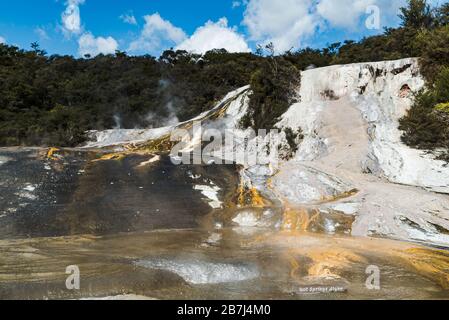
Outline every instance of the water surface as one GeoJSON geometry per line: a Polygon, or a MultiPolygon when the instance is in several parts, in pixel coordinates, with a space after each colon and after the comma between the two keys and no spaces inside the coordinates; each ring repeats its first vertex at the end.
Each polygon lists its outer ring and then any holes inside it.
{"type": "Polygon", "coordinates": [[[3,149],[0,153],[0,299],[72,299],[132,294],[161,299],[449,299],[449,252],[391,240],[350,237],[352,219],[334,212],[325,214],[309,209],[285,212],[271,205],[238,206],[239,175],[236,166],[174,166],[168,157],[145,166],[152,155],[131,155],[119,160],[98,161],[100,151],[70,150],[59,151],[53,160],[44,149],[3,149]],[[81,289],[73,291],[65,289],[66,269],[70,265],[77,265],[81,272],[81,289]],[[374,265],[381,270],[381,290],[369,290],[366,286],[367,268],[374,265]],[[203,191],[207,187],[215,190],[223,208],[212,209],[211,200],[203,191]]]}

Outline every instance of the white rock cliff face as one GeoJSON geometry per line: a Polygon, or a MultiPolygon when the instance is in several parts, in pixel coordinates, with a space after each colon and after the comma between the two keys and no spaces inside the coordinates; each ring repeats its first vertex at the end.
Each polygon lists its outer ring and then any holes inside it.
{"type": "Polygon", "coordinates": [[[392,182],[401,184],[419,186],[436,192],[449,193],[449,167],[445,167],[443,162],[434,160],[431,155],[427,155],[422,151],[409,148],[401,142],[398,120],[405,115],[413,102],[413,93],[418,91],[424,87],[424,81],[419,73],[418,63],[417,59],[403,59],[403,60],[335,66],[305,71],[302,78],[302,83],[300,91],[301,101],[297,106],[293,106],[284,116],[281,124],[288,126],[300,126],[308,131],[309,135],[297,156],[299,160],[313,159],[314,155],[318,154],[324,150],[322,142],[313,133],[320,125],[320,117],[316,115],[322,110],[323,100],[330,99],[325,95],[332,95],[331,99],[340,99],[344,97],[350,97],[351,101],[361,112],[369,127],[370,149],[364,164],[366,170],[385,177],[392,182]]]}
{"type": "Polygon", "coordinates": [[[277,195],[291,206],[318,203],[319,195],[323,199],[338,198],[357,188],[357,194],[331,202],[318,204],[321,209],[347,210],[346,214],[353,214],[356,207],[356,220],[353,226],[353,235],[376,235],[409,240],[413,240],[449,246],[449,235],[443,230],[449,230],[449,197],[443,194],[449,194],[449,168],[425,153],[408,147],[402,143],[398,120],[404,115],[413,103],[413,94],[424,87],[424,79],[419,75],[418,59],[403,59],[403,60],[335,66],[305,71],[302,75],[302,82],[300,91],[301,101],[290,108],[284,115],[278,126],[301,127],[306,135],[294,160],[280,165],[279,172],[271,180],[277,195]],[[326,180],[318,178],[324,174],[328,175],[326,180]]]}

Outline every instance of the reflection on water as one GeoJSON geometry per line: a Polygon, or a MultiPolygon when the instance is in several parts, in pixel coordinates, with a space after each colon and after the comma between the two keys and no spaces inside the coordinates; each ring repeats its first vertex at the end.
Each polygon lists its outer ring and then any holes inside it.
{"type": "Polygon", "coordinates": [[[122,294],[133,294],[160,299],[299,299],[406,298],[447,298],[449,254],[424,248],[413,249],[413,245],[384,240],[355,239],[348,237],[335,237],[296,233],[260,232],[244,235],[231,229],[217,231],[222,238],[213,245],[209,245],[210,232],[197,230],[172,230],[98,237],[77,237],[18,240],[5,240],[0,242],[0,298],[76,298],[112,296],[122,294]],[[73,292],[65,289],[65,268],[69,265],[78,265],[81,272],[81,290],[73,292]],[[381,291],[369,290],[365,287],[366,269],[370,265],[377,265],[381,271],[381,291]],[[339,292],[326,292],[326,288],[333,288],[339,292]],[[322,291],[315,293],[306,293],[312,289],[322,291]]]}
{"type": "Polygon", "coordinates": [[[0,208],[0,298],[37,299],[74,299],[94,297],[146,297],[160,299],[414,299],[449,298],[449,252],[390,240],[349,237],[352,219],[332,212],[326,213],[309,210],[284,211],[275,207],[238,207],[231,202],[238,196],[238,176],[234,166],[189,167],[173,167],[167,158],[141,166],[153,156],[132,156],[116,161],[91,161],[99,156],[94,153],[67,153],[57,160],[49,160],[36,151],[0,153],[8,161],[0,166],[2,194],[0,208]],[[81,273],[81,287],[78,292],[65,289],[66,269],[70,265],[77,265],[81,273]],[[213,209],[197,185],[213,186],[224,204],[223,209],[213,209]],[[381,270],[380,291],[366,288],[367,266],[375,265],[381,270]]]}
{"type": "Polygon", "coordinates": [[[142,231],[171,228],[189,228],[196,227],[200,219],[212,210],[210,205],[203,200],[204,196],[196,186],[208,187],[213,184],[222,200],[236,187],[238,176],[235,166],[174,166],[168,157],[162,157],[159,162],[142,165],[154,156],[132,155],[118,161],[92,161],[100,156],[94,152],[59,152],[60,161],[47,158],[45,151],[33,150],[23,150],[19,152],[4,153],[13,160],[0,167],[0,178],[1,184],[0,207],[0,238],[10,238],[60,236],[83,234],[114,234],[120,232],[142,231]]]}

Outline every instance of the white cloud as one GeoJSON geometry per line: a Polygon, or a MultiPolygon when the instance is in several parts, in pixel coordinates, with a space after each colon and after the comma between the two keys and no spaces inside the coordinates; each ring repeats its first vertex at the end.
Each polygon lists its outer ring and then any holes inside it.
{"type": "Polygon", "coordinates": [[[288,50],[293,47],[299,47],[302,39],[314,34],[315,31],[319,24],[316,14],[310,11],[313,8],[314,0],[285,0],[281,1],[273,0],[249,0],[244,15],[243,23],[248,29],[251,40],[264,43],[273,42],[277,51],[280,52],[288,50]]]}
{"type": "Polygon", "coordinates": [[[79,47],[79,52],[80,56],[88,55],[95,56],[101,53],[104,54],[113,54],[118,48],[118,43],[114,38],[110,37],[105,38],[103,37],[95,37],[90,33],[85,33],[80,37],[78,41],[79,47]]]}
{"type": "MultiPolygon", "coordinates": [[[[118,42],[112,37],[96,37],[90,32],[84,32],[82,26],[79,6],[85,3],[85,0],[68,0],[65,2],[66,8],[61,16],[62,22],[62,29],[66,37],[77,36],[78,46],[78,52],[80,56],[90,55],[95,56],[99,54],[113,54],[118,48],[118,42]]],[[[43,28],[36,28],[35,31],[41,38],[48,38],[47,34],[43,28]]]]}
{"type": "MultiPolygon", "coordinates": [[[[399,10],[402,7],[407,6],[407,0],[374,0],[375,4],[379,7],[381,15],[382,26],[396,26],[400,19],[398,18],[399,10]]],[[[429,5],[433,7],[441,5],[448,2],[448,0],[428,0],[429,5]]]]}
{"type": "Polygon", "coordinates": [[[38,35],[40,40],[49,40],[50,38],[47,33],[45,29],[42,27],[36,27],[34,30],[34,32],[38,35]]]}
{"type": "Polygon", "coordinates": [[[66,9],[61,15],[63,31],[69,36],[73,34],[77,35],[81,33],[82,29],[81,23],[81,19],[79,6],[85,2],[85,0],[67,0],[66,5],[66,9]]]}
{"type": "Polygon", "coordinates": [[[222,18],[215,23],[209,20],[204,26],[198,28],[191,37],[187,39],[176,48],[179,49],[201,54],[213,49],[225,49],[230,52],[249,52],[250,50],[243,36],[238,33],[235,28],[228,27],[228,21],[226,18],[222,18]]]}
{"type": "MultiPolygon", "coordinates": [[[[364,21],[368,17],[367,10],[370,6],[374,5],[378,7],[380,11],[381,26],[394,26],[398,21],[397,15],[400,7],[406,5],[406,0],[285,0],[281,1],[275,0],[247,0],[246,6],[243,23],[247,28],[251,40],[257,43],[265,44],[269,42],[273,42],[278,53],[292,48],[299,48],[309,38],[315,35],[317,31],[323,31],[325,27],[337,28],[354,32],[361,30],[358,28],[365,28],[364,21]]],[[[429,0],[432,5],[442,0],[429,0]]]]}
{"type": "Polygon", "coordinates": [[[175,26],[169,21],[162,18],[158,13],[154,13],[156,14],[144,16],[145,24],[141,33],[138,39],[132,42],[129,46],[128,51],[136,53],[143,53],[158,54],[163,50],[168,48],[171,46],[176,46],[187,38],[187,36],[183,30],[175,26]]]}
{"type": "Polygon", "coordinates": [[[246,5],[248,2],[248,0],[234,0],[232,3],[232,7],[233,9],[236,8],[246,5]]]}
{"type": "Polygon", "coordinates": [[[213,49],[219,49],[223,48],[231,52],[249,52],[250,50],[243,36],[237,33],[236,29],[228,26],[228,19],[222,18],[216,22],[208,21],[205,25],[198,28],[190,38],[182,29],[175,26],[169,21],[162,18],[158,13],[145,16],[145,24],[138,39],[132,42],[129,46],[128,51],[135,53],[149,53],[157,56],[162,51],[171,47],[176,47],[176,49],[185,50],[197,53],[203,53],[213,49]]]}
{"type": "Polygon", "coordinates": [[[129,14],[124,14],[119,17],[123,22],[129,24],[133,25],[137,25],[137,21],[135,17],[132,13],[127,13],[129,14]]]}
{"type": "Polygon", "coordinates": [[[6,39],[4,37],[0,36],[0,44],[6,44],[6,39]]]}
{"type": "MultiPolygon", "coordinates": [[[[366,12],[367,8],[373,5],[379,7],[381,22],[381,26],[394,25],[400,20],[398,19],[399,8],[407,5],[407,0],[341,0],[337,1],[331,0],[320,0],[317,6],[317,11],[321,18],[326,21],[332,26],[347,29],[355,29],[364,17],[367,17],[366,12]]],[[[429,0],[430,5],[431,4],[441,0],[429,0]]]]}
{"type": "Polygon", "coordinates": [[[333,0],[321,0],[317,7],[317,12],[321,17],[329,22],[333,26],[347,28],[354,28],[359,24],[359,20],[362,14],[366,14],[366,9],[370,6],[376,4],[377,0],[341,0],[337,1],[333,0]]]}

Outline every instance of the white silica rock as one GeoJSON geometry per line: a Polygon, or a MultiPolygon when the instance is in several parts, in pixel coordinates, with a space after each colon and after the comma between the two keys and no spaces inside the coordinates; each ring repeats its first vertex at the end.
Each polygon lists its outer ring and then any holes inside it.
{"type": "Polygon", "coordinates": [[[242,227],[258,227],[259,225],[259,218],[258,218],[256,213],[249,211],[245,211],[240,213],[231,221],[242,227]]]}
{"type": "Polygon", "coordinates": [[[289,203],[300,205],[318,203],[323,201],[337,198],[344,194],[351,192],[354,188],[337,177],[317,170],[310,167],[299,165],[295,165],[289,166],[287,163],[280,172],[271,179],[271,184],[278,197],[285,200],[289,203]]]}
{"type": "Polygon", "coordinates": [[[199,190],[202,194],[202,195],[206,197],[205,199],[208,203],[213,209],[217,209],[222,208],[222,204],[223,204],[219,199],[218,194],[221,190],[220,188],[214,185],[210,186],[206,185],[195,185],[193,190],[199,190]]]}
{"type": "Polygon", "coordinates": [[[366,91],[364,95],[353,94],[353,100],[360,109],[364,117],[370,126],[371,139],[371,148],[370,159],[375,161],[368,162],[367,169],[374,172],[380,169],[381,173],[392,182],[423,187],[432,191],[443,193],[449,193],[449,167],[446,167],[444,162],[435,160],[433,156],[422,151],[410,148],[401,142],[401,133],[398,128],[399,124],[398,120],[404,116],[413,103],[413,92],[417,92],[424,87],[424,82],[419,73],[418,63],[416,59],[406,59],[385,64],[380,63],[374,64],[377,68],[386,71],[386,75],[368,81],[366,91]],[[402,72],[394,75],[393,70],[407,68],[402,72]],[[409,87],[410,93],[406,94],[409,87]]]}
{"type": "Polygon", "coordinates": [[[348,215],[354,215],[359,211],[360,207],[360,203],[353,203],[349,202],[351,203],[339,203],[335,205],[331,206],[331,210],[332,209],[336,211],[341,212],[348,215]]]}
{"type": "Polygon", "coordinates": [[[272,185],[276,194],[288,204],[299,205],[313,204],[320,197],[326,198],[330,195],[346,192],[348,188],[355,188],[350,200],[358,205],[348,209],[346,197],[321,206],[357,216],[351,233],[360,236],[373,235],[425,242],[449,247],[449,238],[440,230],[449,230],[449,198],[444,194],[449,194],[449,167],[424,152],[409,147],[402,143],[399,121],[413,104],[413,94],[424,88],[425,83],[419,72],[418,59],[402,59],[402,60],[334,66],[310,70],[303,72],[301,86],[299,90],[300,102],[294,104],[283,116],[277,127],[301,128],[305,137],[294,159],[279,166],[279,172],[272,179],[272,185]],[[304,175],[304,168],[311,168],[317,173],[310,175],[304,175]],[[328,175],[334,179],[317,179],[328,175]],[[406,222],[400,217],[407,217],[406,222]]]}
{"type": "Polygon", "coordinates": [[[102,148],[112,146],[117,146],[125,144],[138,143],[144,142],[150,140],[157,139],[165,135],[170,133],[173,129],[173,127],[163,127],[165,128],[149,129],[115,129],[100,131],[93,131],[87,132],[90,140],[83,148],[102,148]]]}
{"type": "Polygon", "coordinates": [[[326,138],[316,134],[320,125],[320,117],[323,101],[349,96],[362,114],[369,127],[370,149],[364,161],[365,169],[386,178],[391,182],[422,187],[432,191],[443,193],[449,193],[449,167],[444,166],[444,162],[435,160],[433,156],[422,151],[411,148],[402,143],[398,120],[404,116],[413,103],[413,94],[424,88],[425,83],[419,72],[418,59],[411,58],[401,60],[333,66],[309,70],[302,73],[301,87],[299,91],[301,102],[291,107],[283,117],[279,125],[303,128],[306,137],[297,154],[297,160],[311,160],[326,152],[326,138]]]}
{"type": "MultiPolygon", "coordinates": [[[[202,113],[196,117],[184,122],[179,123],[175,125],[159,128],[137,129],[114,129],[99,131],[91,131],[87,132],[90,141],[82,147],[89,148],[101,148],[113,146],[118,146],[126,144],[135,144],[157,139],[169,134],[174,130],[182,127],[186,124],[195,122],[196,121],[203,121],[210,115],[220,110],[226,102],[240,96],[248,90],[250,86],[245,86],[229,93],[211,110],[202,113]]],[[[235,123],[232,123],[232,127],[235,127],[235,123]]],[[[239,117],[236,121],[240,121],[239,117]]]]}

